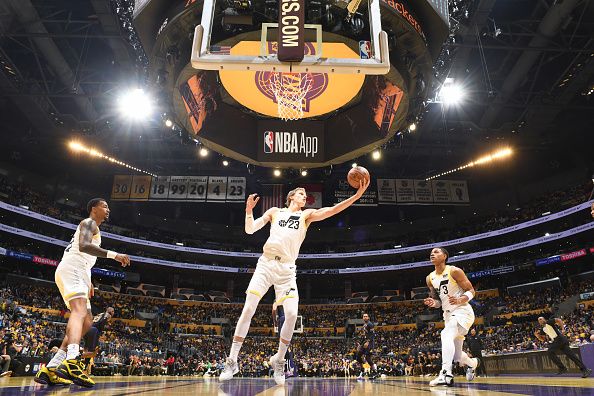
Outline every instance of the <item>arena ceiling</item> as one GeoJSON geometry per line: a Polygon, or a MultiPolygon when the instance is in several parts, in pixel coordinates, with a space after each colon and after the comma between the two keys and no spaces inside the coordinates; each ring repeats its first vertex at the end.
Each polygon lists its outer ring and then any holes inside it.
{"type": "MultiPolygon", "coordinates": [[[[468,93],[464,106],[444,108],[439,103],[426,103],[416,132],[405,131],[386,145],[381,165],[387,173],[417,177],[455,165],[497,145],[509,144],[526,153],[564,149],[585,150],[580,144],[590,130],[594,98],[594,2],[587,0],[468,0],[472,5],[447,43],[437,65],[441,80],[447,75],[464,84],[468,93]]],[[[172,173],[220,168],[220,157],[199,158],[195,146],[185,133],[174,132],[164,126],[160,117],[140,125],[127,124],[118,117],[115,107],[116,96],[122,89],[146,78],[147,60],[131,25],[131,0],[4,0],[0,4],[0,116],[3,127],[3,151],[12,158],[28,155],[54,155],[58,159],[65,154],[64,141],[77,136],[124,160],[158,172],[172,173]]],[[[232,163],[234,173],[246,172],[245,164],[232,163]]],[[[452,7],[463,7],[465,1],[450,1],[452,7]]]]}

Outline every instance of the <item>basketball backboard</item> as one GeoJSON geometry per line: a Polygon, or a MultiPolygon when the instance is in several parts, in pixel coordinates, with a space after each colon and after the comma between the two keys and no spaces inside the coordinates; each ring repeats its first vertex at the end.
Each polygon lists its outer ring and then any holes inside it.
{"type": "MultiPolygon", "coordinates": [[[[196,26],[192,46],[191,63],[194,68],[203,70],[256,71],[295,73],[386,74],[390,69],[387,34],[381,30],[380,0],[295,0],[301,5],[301,16],[291,18],[304,18],[300,22],[303,29],[290,28],[298,31],[304,53],[302,59],[282,62],[277,55],[279,11],[283,22],[284,7],[292,2],[279,0],[204,0],[201,24],[196,26]]],[[[288,27],[283,25],[281,31],[285,32],[288,27]]]]}

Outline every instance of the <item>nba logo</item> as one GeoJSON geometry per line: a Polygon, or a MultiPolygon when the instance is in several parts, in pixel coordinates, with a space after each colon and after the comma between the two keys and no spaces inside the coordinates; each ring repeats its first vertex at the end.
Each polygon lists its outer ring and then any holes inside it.
{"type": "Polygon", "coordinates": [[[264,134],[264,153],[273,153],[274,147],[274,132],[270,131],[265,131],[264,134]]]}
{"type": "Polygon", "coordinates": [[[371,52],[370,41],[359,41],[360,57],[362,59],[370,59],[371,57],[371,52]]]}

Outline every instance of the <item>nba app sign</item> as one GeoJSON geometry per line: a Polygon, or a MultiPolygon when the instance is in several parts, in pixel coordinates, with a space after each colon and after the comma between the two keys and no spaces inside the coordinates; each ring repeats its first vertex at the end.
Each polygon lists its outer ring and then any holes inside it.
{"type": "Polygon", "coordinates": [[[258,160],[261,162],[271,162],[280,163],[285,162],[294,163],[323,162],[323,124],[315,121],[298,121],[288,124],[284,122],[272,120],[263,120],[258,123],[258,160]]]}
{"type": "Polygon", "coordinates": [[[268,154],[277,153],[294,153],[305,154],[306,159],[309,157],[314,158],[318,152],[318,138],[314,136],[308,136],[303,132],[284,132],[264,131],[264,153],[268,154]]]}

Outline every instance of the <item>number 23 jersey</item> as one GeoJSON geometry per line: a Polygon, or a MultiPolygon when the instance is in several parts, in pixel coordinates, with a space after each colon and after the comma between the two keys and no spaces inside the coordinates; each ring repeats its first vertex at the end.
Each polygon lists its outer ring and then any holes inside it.
{"type": "Polygon", "coordinates": [[[453,278],[451,275],[452,270],[457,267],[446,265],[443,273],[437,275],[436,271],[431,272],[429,276],[430,281],[433,287],[437,292],[441,301],[443,312],[451,312],[460,308],[472,309],[469,303],[453,305],[449,301],[449,296],[460,297],[463,295],[464,291],[453,278]]]}
{"type": "Polygon", "coordinates": [[[279,256],[286,262],[295,262],[299,254],[299,249],[305,238],[307,230],[303,211],[290,212],[286,207],[278,210],[273,216],[270,231],[270,235],[263,247],[264,253],[268,255],[279,256]]]}

